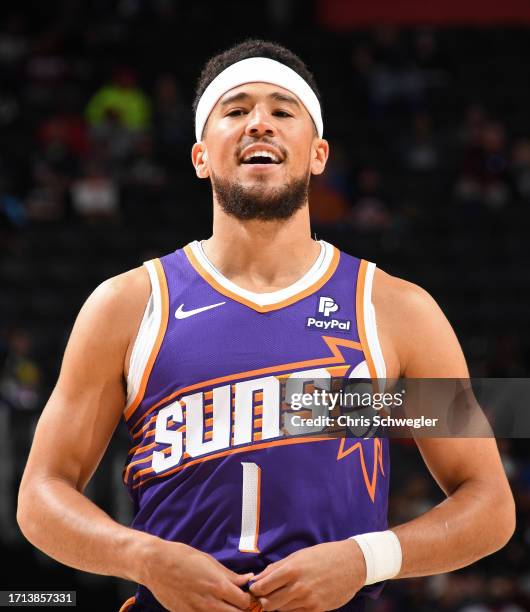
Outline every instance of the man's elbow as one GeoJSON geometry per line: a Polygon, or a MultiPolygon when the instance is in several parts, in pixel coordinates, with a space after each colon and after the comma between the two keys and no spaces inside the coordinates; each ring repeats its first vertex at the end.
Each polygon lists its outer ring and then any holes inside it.
{"type": "Polygon", "coordinates": [[[23,481],[19,489],[16,516],[17,523],[22,533],[27,540],[34,544],[40,528],[38,521],[38,502],[30,484],[23,481]]]}
{"type": "Polygon", "coordinates": [[[507,489],[500,494],[496,496],[494,502],[496,507],[496,511],[493,515],[493,519],[490,523],[495,547],[492,553],[504,547],[509,541],[515,532],[516,524],[516,513],[515,502],[511,490],[508,486],[507,489]]]}
{"type": "Polygon", "coordinates": [[[18,493],[16,516],[17,523],[23,535],[29,540],[28,533],[29,533],[32,521],[31,516],[31,505],[29,501],[29,496],[27,493],[27,487],[21,486],[18,493]]]}
{"type": "Polygon", "coordinates": [[[32,515],[32,508],[30,487],[26,484],[23,481],[18,491],[17,512],[17,522],[21,532],[23,533],[24,537],[31,541],[31,532],[33,532],[35,519],[32,515]]]}

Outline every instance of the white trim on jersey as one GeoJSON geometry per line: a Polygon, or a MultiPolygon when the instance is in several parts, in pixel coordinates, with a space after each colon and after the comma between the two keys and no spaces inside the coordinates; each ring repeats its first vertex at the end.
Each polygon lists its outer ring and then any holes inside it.
{"type": "Polygon", "coordinates": [[[162,315],[161,300],[161,291],[155,266],[152,260],[144,262],[148,272],[151,283],[151,293],[146,306],[140,327],[133,346],[130,359],[130,364],[127,379],[127,402],[125,410],[130,406],[136,397],[140,387],[145,369],[157,337],[160,328],[162,315]]]}
{"type": "Polygon", "coordinates": [[[376,371],[377,379],[386,379],[386,367],[378,335],[375,309],[372,302],[372,291],[373,279],[376,267],[374,263],[368,262],[366,272],[363,301],[364,319],[364,326],[369,349],[376,371]]]}
{"type": "Polygon", "coordinates": [[[253,302],[260,306],[269,306],[283,301],[305,290],[319,280],[327,271],[333,258],[334,250],[330,244],[320,239],[321,250],[317,259],[308,271],[299,280],[285,288],[273,292],[263,293],[257,293],[241,288],[228,279],[217,270],[207,257],[200,242],[196,241],[191,242],[189,245],[193,253],[200,263],[214,278],[219,284],[229,291],[245,299],[253,302]]]}

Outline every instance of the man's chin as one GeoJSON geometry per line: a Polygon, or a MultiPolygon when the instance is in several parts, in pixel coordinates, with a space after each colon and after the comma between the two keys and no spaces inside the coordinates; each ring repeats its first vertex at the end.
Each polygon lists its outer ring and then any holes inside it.
{"type": "Polygon", "coordinates": [[[267,180],[258,180],[256,181],[241,183],[241,188],[248,198],[266,201],[274,197],[284,189],[284,183],[267,180]]]}
{"type": "Polygon", "coordinates": [[[233,182],[212,176],[212,182],[219,204],[226,213],[241,220],[257,219],[262,220],[284,220],[290,217],[306,203],[309,179],[304,178],[287,182],[278,180],[258,179],[233,182]]]}

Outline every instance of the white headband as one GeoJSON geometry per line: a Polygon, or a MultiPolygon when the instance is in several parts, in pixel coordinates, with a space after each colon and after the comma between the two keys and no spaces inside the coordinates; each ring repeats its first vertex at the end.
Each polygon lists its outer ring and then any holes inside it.
{"type": "Polygon", "coordinates": [[[197,142],[201,141],[204,127],[213,108],[219,99],[228,91],[245,83],[260,82],[275,84],[290,91],[296,95],[306,108],[315,123],[319,137],[323,136],[323,126],[320,105],[315,93],[303,78],[289,67],[277,61],[268,58],[254,57],[239,61],[231,65],[213,79],[203,93],[198,103],[195,120],[195,129],[197,142]]]}

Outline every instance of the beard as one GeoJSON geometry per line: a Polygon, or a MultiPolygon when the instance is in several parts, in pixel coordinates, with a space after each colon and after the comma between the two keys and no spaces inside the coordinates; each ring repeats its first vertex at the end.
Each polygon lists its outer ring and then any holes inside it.
{"type": "Polygon", "coordinates": [[[267,221],[288,219],[306,203],[308,194],[310,175],[297,179],[293,179],[279,187],[269,188],[265,184],[249,187],[245,187],[238,183],[218,177],[212,173],[212,188],[222,209],[228,214],[240,220],[262,220],[267,221]]]}

